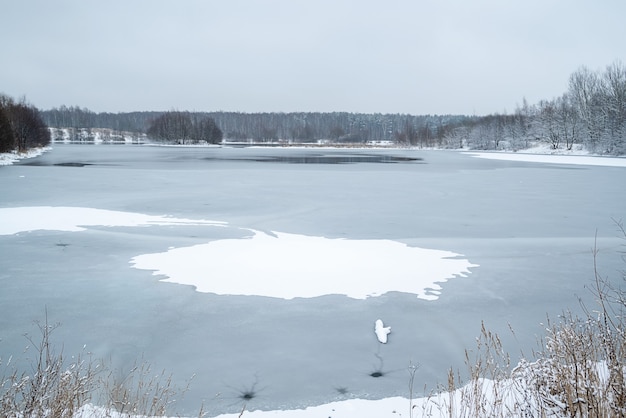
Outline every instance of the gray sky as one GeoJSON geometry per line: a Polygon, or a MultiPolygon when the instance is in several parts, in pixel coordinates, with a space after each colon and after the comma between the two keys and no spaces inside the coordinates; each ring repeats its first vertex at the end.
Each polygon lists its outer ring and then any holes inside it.
{"type": "Polygon", "coordinates": [[[626,0],[306,0],[141,0],[0,0],[0,91],[16,98],[26,95],[27,101],[42,109],[73,104],[96,111],[171,110],[266,112],[281,111],[339,111],[376,113],[445,114],[484,114],[514,110],[525,96],[530,104],[565,93],[569,75],[582,65],[598,71],[617,59],[626,64],[626,0]]]}

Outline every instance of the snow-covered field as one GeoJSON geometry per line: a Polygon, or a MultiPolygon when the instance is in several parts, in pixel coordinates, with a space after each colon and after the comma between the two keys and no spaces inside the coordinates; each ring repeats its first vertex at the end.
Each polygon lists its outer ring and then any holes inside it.
{"type": "MultiPolygon", "coordinates": [[[[129,269],[152,271],[162,282],[194,286],[195,291],[217,295],[233,295],[275,298],[286,300],[316,298],[328,295],[344,295],[356,300],[373,300],[394,292],[411,294],[428,303],[437,301],[444,291],[441,285],[449,280],[456,281],[472,280],[473,270],[484,266],[469,256],[457,251],[416,245],[422,237],[411,237],[404,226],[391,227],[406,235],[411,246],[397,239],[352,237],[341,238],[292,232],[288,229],[268,229],[255,226],[272,217],[270,213],[247,225],[221,220],[208,220],[193,214],[184,217],[167,213],[163,215],[148,215],[138,211],[106,209],[98,205],[100,194],[94,193],[87,198],[77,194],[72,205],[41,204],[0,207],[0,235],[35,239],[38,233],[72,232],[75,241],[87,249],[92,243],[83,243],[81,235],[90,231],[98,237],[123,233],[132,237],[136,230],[152,226],[180,230],[191,227],[196,235],[204,236],[220,229],[233,235],[198,243],[194,235],[188,245],[172,245],[161,251],[145,251],[127,259],[129,269]]],[[[406,396],[393,396],[378,400],[360,399],[360,394],[354,394],[345,399],[316,406],[265,411],[246,411],[244,416],[259,417],[390,417],[449,416],[446,403],[451,399],[449,394],[411,400],[406,396]]],[[[573,155],[548,155],[513,153],[472,153],[471,157],[543,164],[614,167],[626,167],[626,158],[613,158],[573,155]]],[[[447,200],[446,191],[426,188],[420,192],[430,199],[444,199],[440,210],[468,202],[466,226],[473,228],[480,213],[470,205],[472,197],[481,194],[480,190],[470,191],[453,202],[447,200]]],[[[393,343],[396,336],[396,325],[383,314],[362,319],[364,326],[379,345],[389,341],[393,343]]],[[[392,208],[388,214],[375,220],[360,214],[363,207],[356,205],[347,209],[367,222],[391,225],[400,216],[413,216],[411,211],[404,208],[392,208]]],[[[501,233],[497,219],[503,212],[497,212],[485,221],[493,230],[484,231],[485,235],[501,233]]],[[[20,169],[17,173],[22,180],[45,181],[37,172],[20,169]]],[[[67,235],[59,235],[58,248],[72,250],[67,235]]],[[[234,171],[228,175],[241,175],[236,184],[249,182],[245,170],[234,171]]],[[[105,189],[109,184],[94,176],[93,188],[105,189]]],[[[435,217],[435,223],[458,222],[454,217],[435,217]]],[[[268,337],[281,329],[279,324],[264,332],[268,337]]],[[[0,157],[0,161],[15,162],[18,158],[31,156],[0,157]]],[[[166,242],[166,236],[155,236],[154,243],[166,242]]],[[[510,303],[498,295],[493,303],[510,303]]],[[[357,171],[345,170],[344,175],[362,175],[357,171]]],[[[239,413],[219,415],[224,418],[239,417],[239,413]]],[[[381,183],[383,189],[390,187],[377,177],[370,177],[381,183]]],[[[515,250],[513,257],[523,257],[523,251],[515,250]]],[[[402,370],[400,381],[407,380],[406,370],[402,370]]],[[[481,237],[480,245],[494,245],[481,237]]],[[[328,328],[328,335],[335,339],[338,335],[328,328]]],[[[212,202],[230,197],[214,196],[212,202]]],[[[527,245],[530,249],[535,248],[532,238],[527,245]]],[[[150,176],[160,176],[151,167],[150,176]]],[[[403,188],[409,193],[411,184],[407,183],[403,188]]],[[[265,409],[252,405],[246,409],[265,409]]],[[[95,411],[86,409],[84,417],[95,411]]],[[[165,177],[157,177],[164,183],[169,180],[165,177]]],[[[455,240],[463,245],[464,237],[455,240]]],[[[406,338],[400,330],[398,338],[406,338]]],[[[340,190],[338,196],[345,194],[346,190],[340,190]]],[[[450,233],[464,232],[458,228],[450,233]]],[[[377,307],[373,312],[385,312],[377,307]]],[[[533,193],[531,187],[523,192],[533,193]]],[[[497,238],[506,245],[505,238],[497,238]]],[[[427,236],[425,227],[420,232],[427,236]]],[[[133,176],[123,180],[134,181],[133,176]]],[[[115,189],[107,192],[114,196],[115,189]]],[[[427,318],[432,322],[441,319],[427,318]]],[[[288,225],[282,217],[281,224],[288,225]]]]}

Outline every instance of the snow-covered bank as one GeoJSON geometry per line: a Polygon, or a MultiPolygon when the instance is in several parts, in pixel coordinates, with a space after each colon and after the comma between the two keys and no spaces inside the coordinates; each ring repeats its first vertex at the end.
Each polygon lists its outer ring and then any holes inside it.
{"type": "Polygon", "coordinates": [[[599,166],[626,167],[626,158],[614,157],[606,157],[583,155],[574,155],[556,154],[552,155],[546,154],[536,154],[521,152],[516,153],[484,152],[466,152],[466,154],[479,158],[527,162],[558,164],[584,165],[599,166]]]}
{"type": "Polygon", "coordinates": [[[92,144],[137,144],[144,143],[147,138],[146,134],[135,132],[120,131],[108,128],[49,128],[51,137],[53,143],[63,143],[67,144],[71,143],[92,144]]]}
{"type": "MultiPolygon", "coordinates": [[[[568,408],[565,394],[556,389],[551,372],[559,371],[558,366],[546,369],[541,361],[530,363],[523,361],[511,373],[510,377],[495,380],[481,377],[473,378],[464,386],[445,391],[435,392],[428,396],[418,397],[391,397],[378,400],[348,399],[300,409],[291,409],[267,411],[251,408],[242,400],[241,412],[218,415],[214,418],[239,418],[243,417],[262,418],[316,418],[320,417],[339,418],[357,417],[362,418],[397,418],[401,417],[420,418],[501,417],[520,418],[531,416],[551,416],[557,418],[571,417],[571,412],[568,408]]],[[[596,406],[583,406],[578,412],[586,416],[596,416],[588,412],[597,412],[599,417],[610,411],[623,411],[619,406],[620,400],[610,399],[613,394],[610,384],[610,372],[605,361],[588,363],[584,369],[593,376],[586,376],[588,385],[592,388],[572,403],[586,405],[587,400],[602,399],[596,406]]],[[[108,408],[103,408],[88,404],[79,409],[75,418],[120,418],[124,417],[141,418],[137,415],[121,414],[108,408]]],[[[413,376],[409,373],[407,388],[407,395],[412,395],[413,376]]],[[[561,391],[569,384],[576,385],[576,381],[562,382],[561,391]]]]}
{"type": "MultiPolygon", "coordinates": [[[[570,416],[560,402],[558,393],[551,395],[541,392],[541,388],[530,387],[541,375],[526,376],[514,373],[513,377],[500,380],[478,378],[457,389],[435,393],[430,396],[414,398],[402,397],[391,397],[378,400],[350,399],[332,402],[326,404],[299,409],[273,410],[255,410],[243,402],[241,412],[218,415],[214,418],[317,418],[321,417],[338,418],[399,418],[404,417],[421,418],[502,417],[518,418],[533,416],[542,412],[557,418],[564,418],[570,416]]],[[[75,418],[143,418],[137,415],[122,414],[108,408],[102,408],[89,404],[84,406],[75,414],[75,418]]],[[[602,386],[606,385],[608,373],[604,364],[598,364],[598,372],[604,376],[602,386]]],[[[407,393],[411,391],[407,384],[407,393]]]]}
{"type": "Polygon", "coordinates": [[[0,166],[5,165],[10,165],[20,160],[29,158],[33,158],[41,155],[45,152],[50,150],[52,147],[43,147],[41,148],[36,148],[23,152],[17,152],[17,151],[9,153],[0,153],[0,166]]]}
{"type": "MultiPolygon", "coordinates": [[[[418,408],[422,409],[426,399],[416,400],[411,404],[408,398],[397,397],[378,400],[367,400],[357,399],[334,402],[328,404],[301,409],[265,411],[258,410],[252,411],[247,410],[237,413],[219,415],[215,418],[236,418],[241,417],[264,418],[310,418],[325,417],[340,418],[345,417],[374,418],[394,418],[415,416],[413,417],[421,417],[421,413],[410,414],[410,405],[416,405],[414,411],[418,408]]],[[[86,405],[78,411],[74,418],[117,418],[128,417],[128,414],[121,414],[108,409],[95,407],[91,405],[86,405]]],[[[434,418],[448,416],[442,412],[439,416],[435,413],[428,415],[434,418]]]]}

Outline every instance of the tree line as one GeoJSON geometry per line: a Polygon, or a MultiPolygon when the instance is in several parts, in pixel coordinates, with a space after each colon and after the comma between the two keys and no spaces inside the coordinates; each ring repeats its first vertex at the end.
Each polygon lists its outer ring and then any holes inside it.
{"type": "Polygon", "coordinates": [[[83,107],[62,105],[60,107],[42,111],[41,114],[47,125],[52,128],[75,128],[79,129],[100,128],[110,129],[117,132],[128,132],[145,133],[149,127],[152,120],[159,116],[165,112],[147,112],[143,111],[139,112],[112,113],[108,112],[97,113],[88,109],[83,107]]]}
{"type": "Polygon", "coordinates": [[[0,94],[0,152],[25,151],[31,148],[47,146],[50,142],[50,133],[38,110],[34,106],[30,105],[23,99],[17,102],[12,98],[8,96],[0,94]]]}
{"type": "MultiPolygon", "coordinates": [[[[460,115],[422,115],[418,116],[405,114],[366,114],[342,112],[282,112],[264,113],[220,112],[158,112],[152,111],[121,113],[96,113],[85,108],[63,106],[41,112],[48,126],[59,128],[106,128],[119,131],[154,133],[169,129],[163,126],[165,121],[160,118],[165,114],[175,126],[174,119],[191,118],[191,125],[196,125],[200,120],[213,121],[226,139],[233,141],[275,142],[277,141],[300,142],[329,141],[339,143],[364,143],[370,141],[387,141],[409,146],[432,146],[441,145],[446,134],[460,123],[470,121],[476,118],[460,115]]],[[[189,125],[189,121],[178,120],[183,134],[189,130],[183,125],[189,125]]]]}
{"type": "Polygon", "coordinates": [[[538,142],[547,143],[553,150],[562,149],[571,150],[577,145],[593,153],[616,155],[626,154],[626,68],[621,62],[617,61],[607,66],[603,71],[593,71],[583,66],[569,76],[568,90],[560,96],[531,105],[524,100],[522,105],[517,107],[513,114],[494,114],[463,122],[447,133],[444,143],[448,148],[497,149],[519,150],[527,148],[538,142]]]}

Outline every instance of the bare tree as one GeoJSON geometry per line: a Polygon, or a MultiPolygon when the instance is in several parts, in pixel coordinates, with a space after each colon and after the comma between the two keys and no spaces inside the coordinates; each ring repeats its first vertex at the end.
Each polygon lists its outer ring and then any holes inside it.
{"type": "Polygon", "coordinates": [[[603,75],[601,82],[603,105],[606,117],[606,140],[604,141],[608,152],[613,153],[626,150],[624,143],[626,140],[626,69],[618,60],[607,67],[603,75]]]}
{"type": "Polygon", "coordinates": [[[147,133],[154,139],[177,143],[181,144],[196,143],[203,141],[209,143],[219,143],[222,139],[222,132],[217,126],[215,122],[212,118],[206,117],[201,118],[188,112],[171,111],[163,114],[152,121],[147,133]]]}
{"type": "Polygon", "coordinates": [[[7,96],[0,96],[0,112],[4,115],[0,124],[5,128],[0,128],[4,133],[0,132],[2,139],[1,147],[6,150],[15,150],[24,151],[30,148],[44,146],[50,144],[50,134],[38,111],[34,106],[28,105],[24,99],[17,103],[11,98],[7,96]]]}
{"type": "Polygon", "coordinates": [[[572,101],[585,127],[585,132],[587,139],[587,144],[592,151],[595,151],[600,142],[603,122],[603,115],[601,109],[601,101],[600,99],[601,85],[600,79],[596,73],[583,66],[571,75],[569,81],[569,93],[572,101]]]}

